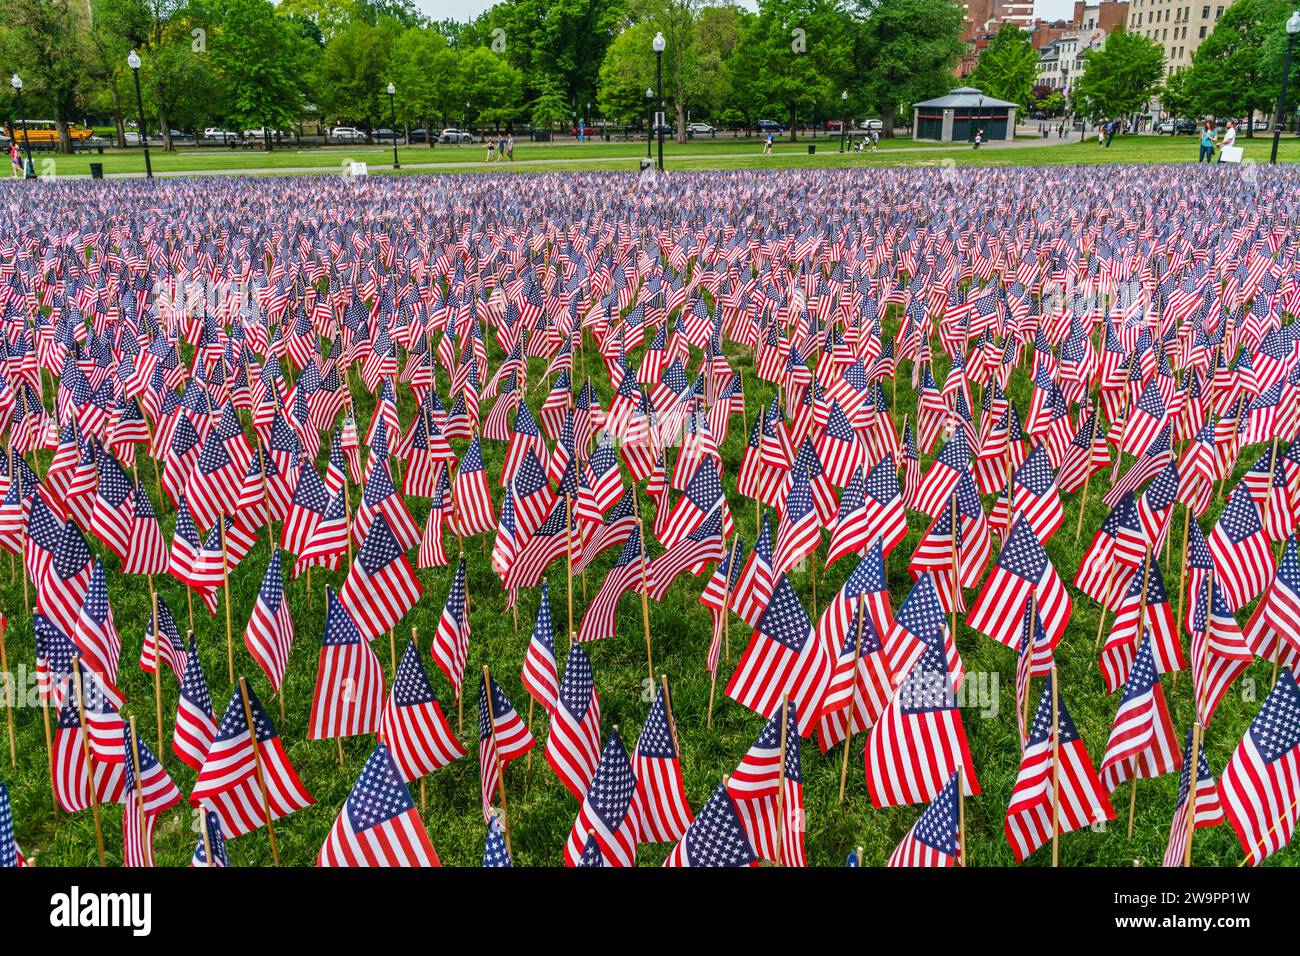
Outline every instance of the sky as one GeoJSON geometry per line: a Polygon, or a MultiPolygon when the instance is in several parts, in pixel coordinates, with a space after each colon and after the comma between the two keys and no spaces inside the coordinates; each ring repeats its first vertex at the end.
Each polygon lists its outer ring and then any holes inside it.
{"type": "MultiPolygon", "coordinates": [[[[424,13],[433,19],[438,20],[449,18],[459,20],[471,19],[494,4],[497,0],[415,0],[416,6],[424,13]]],[[[1039,17],[1050,20],[1069,17],[1073,9],[1073,0],[1036,0],[1035,11],[1039,17]]],[[[742,5],[756,10],[756,0],[738,0],[742,5]]]]}

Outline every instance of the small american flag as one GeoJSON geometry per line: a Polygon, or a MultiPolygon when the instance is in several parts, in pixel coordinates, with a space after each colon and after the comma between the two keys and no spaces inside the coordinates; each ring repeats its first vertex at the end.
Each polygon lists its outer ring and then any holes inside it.
{"type": "Polygon", "coordinates": [[[890,867],[950,867],[958,865],[963,849],[960,844],[959,815],[958,775],[954,773],[939,791],[888,859],[886,865],[890,867]]]}
{"type": "Polygon", "coordinates": [[[1194,814],[1193,824],[1196,829],[1218,826],[1226,819],[1217,788],[1203,746],[1198,748],[1196,761],[1192,760],[1194,730],[1189,730],[1184,748],[1178,794],[1162,865],[1166,867],[1182,867],[1186,858],[1189,814],[1194,814]],[[1195,774],[1195,793],[1190,801],[1193,771],[1195,774]]]}
{"type": "Polygon", "coordinates": [[[478,708],[479,751],[482,807],[485,820],[489,820],[495,815],[491,800],[497,795],[499,783],[509,763],[525,754],[533,748],[535,741],[530,732],[499,685],[488,674],[481,680],[478,708]]]}
{"type": "Polygon", "coordinates": [[[634,866],[639,838],[639,822],[634,798],[637,792],[637,781],[618,730],[614,728],[611,732],[565,847],[565,861],[568,866],[578,866],[589,839],[594,839],[599,847],[604,866],[634,866]]]}
{"type": "Polygon", "coordinates": [[[273,691],[278,691],[282,685],[294,636],[293,623],[285,596],[281,563],[281,551],[277,548],[272,554],[254,605],[245,634],[245,643],[251,655],[267,677],[273,691]]]}
{"type": "Polygon", "coordinates": [[[575,798],[581,800],[596,770],[600,754],[600,708],[590,661],[580,645],[576,642],[571,645],[568,660],[562,678],[556,707],[552,717],[545,752],[546,760],[560,780],[575,798]]]}
{"type": "Polygon", "coordinates": [[[737,811],[737,805],[724,783],[718,787],[664,862],[664,867],[745,867],[758,865],[758,859],[737,811]]]}
{"type": "Polygon", "coordinates": [[[392,690],[380,718],[377,739],[388,746],[391,756],[407,782],[412,782],[464,756],[465,750],[448,724],[423,664],[418,646],[413,637],[408,641],[398,667],[392,690]]]}
{"type": "Polygon", "coordinates": [[[665,696],[662,688],[650,710],[637,743],[633,767],[636,780],[636,811],[640,843],[678,842],[691,824],[691,812],[685,793],[675,728],[670,725],[665,696]]]}
{"type": "Polygon", "coordinates": [[[319,852],[317,865],[329,867],[392,867],[439,866],[439,860],[410,794],[387,747],[380,742],[372,753],[319,852]]]}
{"type": "Polygon", "coordinates": [[[383,514],[377,516],[358,552],[356,559],[339,595],[339,599],[352,617],[365,638],[370,641],[392,627],[417,603],[422,591],[415,574],[392,532],[383,514]]]}
{"type": "Polygon", "coordinates": [[[326,616],[319,657],[316,684],[308,730],[308,739],[328,739],[372,733],[378,729],[383,703],[385,685],[382,666],[342,602],[328,586],[326,592],[326,616]]]}

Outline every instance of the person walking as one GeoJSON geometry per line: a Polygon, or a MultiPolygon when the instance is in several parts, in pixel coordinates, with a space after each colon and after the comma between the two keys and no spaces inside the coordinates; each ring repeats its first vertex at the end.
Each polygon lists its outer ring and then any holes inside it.
{"type": "Polygon", "coordinates": [[[1111,120],[1107,125],[1106,132],[1105,147],[1110,148],[1118,127],[1118,120],[1111,120]]]}
{"type": "Polygon", "coordinates": [[[1213,160],[1213,152],[1215,144],[1215,138],[1212,124],[1208,121],[1206,121],[1201,132],[1200,146],[1197,163],[1199,165],[1202,160],[1209,165],[1213,160]]]}
{"type": "Polygon", "coordinates": [[[507,135],[506,142],[506,156],[507,162],[513,162],[513,153],[514,143],[513,134],[511,133],[507,135]]]}
{"type": "Polygon", "coordinates": [[[10,153],[12,174],[12,178],[23,178],[22,159],[17,140],[13,139],[11,142],[10,153]]]}
{"type": "Polygon", "coordinates": [[[763,155],[772,155],[773,140],[773,136],[771,132],[768,132],[765,138],[763,153],[763,155]]]}
{"type": "Polygon", "coordinates": [[[983,134],[983,129],[977,129],[973,142],[973,147],[976,151],[979,149],[982,142],[983,134]]]}
{"type": "Polygon", "coordinates": [[[873,153],[877,152],[879,137],[879,131],[873,130],[870,135],[871,137],[871,152],[873,153]]]}

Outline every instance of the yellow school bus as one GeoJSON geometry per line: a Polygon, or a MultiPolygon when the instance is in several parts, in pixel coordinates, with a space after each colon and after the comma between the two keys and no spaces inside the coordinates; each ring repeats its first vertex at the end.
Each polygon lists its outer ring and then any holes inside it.
{"type": "MultiPolygon", "coordinates": [[[[5,134],[23,146],[25,135],[33,149],[46,149],[56,147],[59,141],[58,124],[53,120],[20,120],[14,124],[12,129],[6,124],[5,134]]],[[[84,142],[94,134],[91,129],[72,123],[68,123],[68,133],[72,143],[84,142]]]]}

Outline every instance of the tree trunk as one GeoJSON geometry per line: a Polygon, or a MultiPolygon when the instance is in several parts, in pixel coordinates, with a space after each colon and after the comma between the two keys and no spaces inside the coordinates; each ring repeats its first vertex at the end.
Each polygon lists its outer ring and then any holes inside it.
{"type": "Polygon", "coordinates": [[[60,118],[57,120],[58,138],[58,153],[62,155],[68,155],[72,153],[71,139],[68,130],[66,120],[60,118]]]}
{"type": "Polygon", "coordinates": [[[790,111],[790,129],[789,142],[795,142],[797,138],[796,125],[797,112],[795,106],[791,104],[790,111]]]}
{"type": "Polygon", "coordinates": [[[1246,116],[1246,132],[1247,138],[1253,139],[1254,115],[1254,108],[1248,110],[1246,116]]]}
{"type": "Polygon", "coordinates": [[[158,121],[161,138],[164,151],[169,152],[174,152],[174,145],[172,141],[170,126],[167,119],[166,110],[160,106],[158,110],[158,121]]]}
{"type": "Polygon", "coordinates": [[[425,127],[427,146],[431,150],[434,146],[434,137],[431,117],[426,117],[425,123],[425,127]]]}
{"type": "Polygon", "coordinates": [[[676,103],[676,141],[680,146],[686,143],[685,115],[684,104],[679,97],[676,103]]]}
{"type": "MultiPolygon", "coordinates": [[[[894,116],[892,110],[882,111],[880,136],[881,138],[892,139],[895,135],[894,116]]],[[[913,137],[917,134],[913,129],[913,137]]]]}

